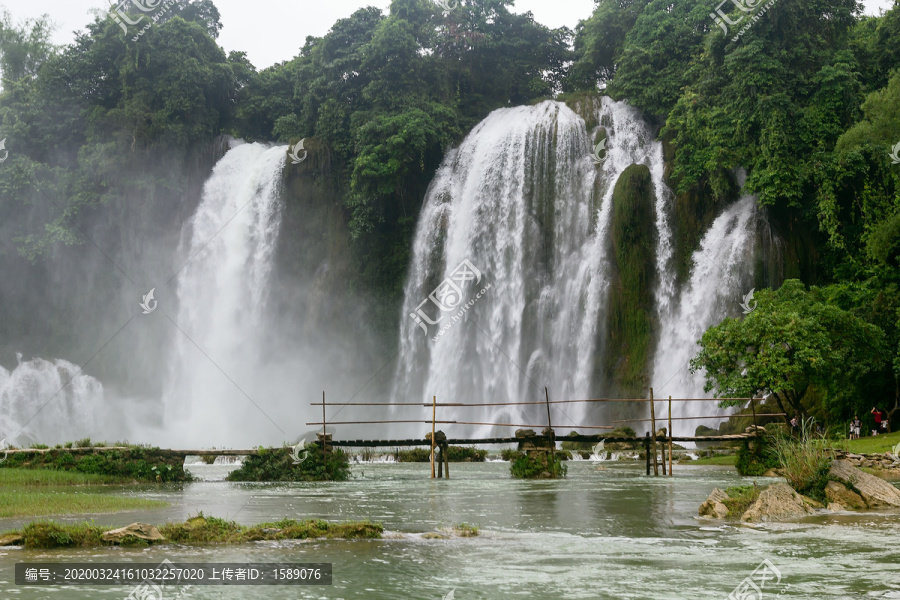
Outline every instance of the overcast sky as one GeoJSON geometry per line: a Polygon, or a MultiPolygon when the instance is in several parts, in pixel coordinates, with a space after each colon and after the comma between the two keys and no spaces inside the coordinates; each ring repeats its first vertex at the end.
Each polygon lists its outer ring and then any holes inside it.
{"type": "MultiPolygon", "coordinates": [[[[220,11],[223,27],[218,43],[227,50],[244,50],[256,68],[264,68],[297,55],[307,36],[323,36],[337,19],[351,15],[356,9],[365,6],[377,6],[385,12],[391,0],[213,0],[220,11]]],[[[109,10],[109,0],[0,0],[0,5],[9,10],[17,20],[48,14],[58,27],[54,41],[59,44],[66,44],[74,40],[73,31],[82,29],[93,17],[88,13],[91,8],[109,10]]],[[[552,28],[565,25],[574,28],[578,21],[591,15],[594,0],[515,0],[516,12],[531,11],[538,22],[552,28]]],[[[867,14],[877,14],[880,9],[888,10],[894,0],[864,0],[867,14]]]]}

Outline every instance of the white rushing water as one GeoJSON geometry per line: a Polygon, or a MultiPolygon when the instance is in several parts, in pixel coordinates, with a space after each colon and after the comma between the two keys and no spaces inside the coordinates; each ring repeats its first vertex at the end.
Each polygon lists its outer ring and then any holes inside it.
{"type": "MultiPolygon", "coordinates": [[[[672,195],[663,183],[663,149],[636,109],[604,97],[595,107],[600,124],[607,130],[607,154],[599,167],[592,162],[592,139],[582,119],[564,104],[548,101],[536,106],[497,110],[471,131],[458,149],[448,154],[429,189],[418,224],[405,292],[399,356],[393,399],[399,402],[425,400],[436,394],[439,402],[505,402],[542,400],[546,385],[554,399],[579,399],[591,393],[598,353],[598,329],[603,320],[609,280],[608,233],[612,211],[611,200],[616,179],[633,163],[648,166],[656,192],[657,231],[647,233],[660,239],[657,263],[660,274],[670,269],[672,247],[668,216],[672,195]]],[[[542,407],[521,410],[470,408],[441,411],[446,420],[482,422],[541,423],[547,419],[542,407]]],[[[585,423],[585,406],[574,404],[558,410],[556,424],[562,427],[585,423]]],[[[659,306],[669,306],[673,292],[671,283],[660,285],[657,296],[659,306]]],[[[453,425],[454,433],[487,434],[489,427],[453,425]]]]}
{"type": "MultiPolygon", "coordinates": [[[[705,375],[702,371],[691,375],[688,365],[700,348],[697,342],[708,328],[719,323],[726,317],[740,315],[742,298],[751,290],[753,258],[756,252],[758,207],[754,196],[743,196],[720,215],[705,234],[698,249],[694,254],[690,279],[681,291],[673,310],[662,314],[660,337],[654,360],[653,384],[659,398],[670,396],[677,398],[705,398],[713,395],[704,392],[705,375]]],[[[675,402],[672,411],[672,417],[710,416],[729,412],[718,408],[715,402],[675,402]]],[[[693,435],[696,427],[701,424],[716,426],[716,421],[691,419],[672,422],[675,435],[693,435]]],[[[667,403],[660,401],[656,414],[663,418],[668,414],[667,403]]]]}
{"type": "Polygon", "coordinates": [[[185,225],[184,246],[180,253],[190,260],[178,279],[177,289],[179,308],[175,321],[178,327],[171,371],[165,397],[164,434],[182,444],[207,445],[218,443],[260,443],[260,430],[274,428],[265,409],[272,396],[261,391],[269,374],[264,363],[265,306],[282,212],[279,195],[286,155],[286,147],[269,147],[258,144],[237,144],[218,162],[204,187],[202,200],[194,216],[185,225]]]}
{"type": "Polygon", "coordinates": [[[5,439],[10,444],[25,445],[30,442],[55,443],[84,438],[102,429],[103,385],[96,379],[83,373],[77,365],[61,359],[49,360],[37,358],[25,362],[18,353],[18,365],[10,372],[0,366],[0,439],[5,439]]]}

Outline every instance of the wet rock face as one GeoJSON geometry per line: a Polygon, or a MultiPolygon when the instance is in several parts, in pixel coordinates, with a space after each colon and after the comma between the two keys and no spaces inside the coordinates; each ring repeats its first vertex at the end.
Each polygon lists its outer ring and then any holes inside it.
{"type": "Polygon", "coordinates": [[[856,510],[865,509],[867,506],[863,498],[855,492],[849,489],[844,485],[835,481],[830,481],[826,484],[825,491],[829,504],[829,510],[856,510]]]}
{"type": "Polygon", "coordinates": [[[127,538],[137,538],[152,542],[159,541],[164,541],[165,539],[156,527],[148,524],[140,523],[134,523],[125,527],[108,531],[102,534],[102,539],[108,542],[119,543],[127,538]]]}
{"type": "Polygon", "coordinates": [[[864,502],[866,507],[871,509],[884,508],[900,508],[900,490],[884,480],[864,472],[854,466],[847,460],[834,460],[829,473],[832,478],[857,494],[864,502]]]}
{"type": "Polygon", "coordinates": [[[718,519],[725,519],[728,514],[728,509],[723,502],[730,497],[722,489],[715,488],[704,503],[699,507],[699,515],[706,517],[718,519]]]}
{"type": "Polygon", "coordinates": [[[761,492],[759,497],[742,516],[741,520],[745,522],[758,522],[786,520],[805,516],[813,512],[810,500],[797,493],[787,483],[777,483],[767,488],[761,492]]]}

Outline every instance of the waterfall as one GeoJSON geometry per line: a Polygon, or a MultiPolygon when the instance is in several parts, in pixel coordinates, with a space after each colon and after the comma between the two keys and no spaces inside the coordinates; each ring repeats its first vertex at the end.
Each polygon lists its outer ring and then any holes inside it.
{"type": "MultiPolygon", "coordinates": [[[[691,275],[671,311],[662,313],[659,341],[654,361],[653,385],[658,397],[695,398],[711,397],[704,389],[705,375],[701,372],[690,374],[688,363],[699,351],[698,341],[708,328],[719,323],[726,317],[740,315],[743,296],[751,290],[753,260],[757,244],[757,204],[754,196],[745,195],[725,210],[713,223],[702,239],[700,246],[694,254],[691,275]]],[[[673,402],[672,417],[680,417],[725,414],[714,402],[673,402]]],[[[673,430],[678,435],[693,435],[698,424],[711,424],[708,420],[673,421],[673,430]]],[[[667,415],[666,407],[656,415],[667,415]]]]}
{"type": "MultiPolygon", "coordinates": [[[[439,402],[477,403],[543,400],[546,385],[555,399],[583,399],[595,391],[595,373],[609,280],[609,234],[613,188],[620,174],[631,164],[648,165],[656,191],[657,236],[660,240],[657,269],[667,272],[672,255],[668,216],[671,194],[663,183],[663,148],[635,109],[605,97],[591,108],[607,135],[607,153],[598,167],[592,159],[593,143],[583,119],[562,103],[548,101],[538,105],[497,110],[475,127],[458,148],[447,155],[427,193],[414,240],[413,257],[405,288],[399,359],[392,398],[398,402],[415,402],[437,396],[439,402]]],[[[441,420],[478,422],[545,423],[544,407],[527,408],[460,408],[441,411],[441,420]]],[[[587,423],[586,406],[573,404],[554,409],[559,428],[587,423]]],[[[490,427],[453,425],[454,434],[489,434],[490,427]]],[[[657,292],[659,306],[668,306],[673,292],[667,282],[657,292]]],[[[395,413],[409,419],[419,416],[406,409],[395,413]]]]}
{"type": "Polygon", "coordinates": [[[200,446],[225,443],[258,443],[273,432],[281,436],[268,416],[277,421],[273,399],[281,399],[265,386],[274,378],[265,363],[266,302],[282,211],[279,195],[286,156],[286,147],[269,147],[258,144],[237,144],[219,161],[205,185],[201,201],[194,216],[185,225],[181,254],[189,262],[179,276],[177,291],[179,307],[174,321],[178,327],[169,381],[165,394],[165,420],[162,434],[180,443],[200,446]]]}
{"type": "Polygon", "coordinates": [[[104,393],[102,384],[94,378],[82,373],[77,365],[61,359],[49,360],[38,358],[28,361],[22,361],[22,354],[17,354],[18,365],[10,372],[0,366],[0,439],[5,439],[9,443],[24,445],[30,442],[57,443],[85,437],[99,431],[104,393]]]}

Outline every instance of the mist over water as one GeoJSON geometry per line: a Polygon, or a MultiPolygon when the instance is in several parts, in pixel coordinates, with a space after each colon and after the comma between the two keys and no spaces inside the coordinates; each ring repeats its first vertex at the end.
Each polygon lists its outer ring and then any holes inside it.
{"type": "Polygon", "coordinates": [[[0,365],[0,438],[20,445],[30,442],[55,442],[87,437],[106,428],[103,417],[109,412],[104,410],[104,388],[97,379],[83,373],[77,365],[61,359],[49,360],[38,358],[26,361],[18,354],[18,365],[9,372],[0,365]]]}

